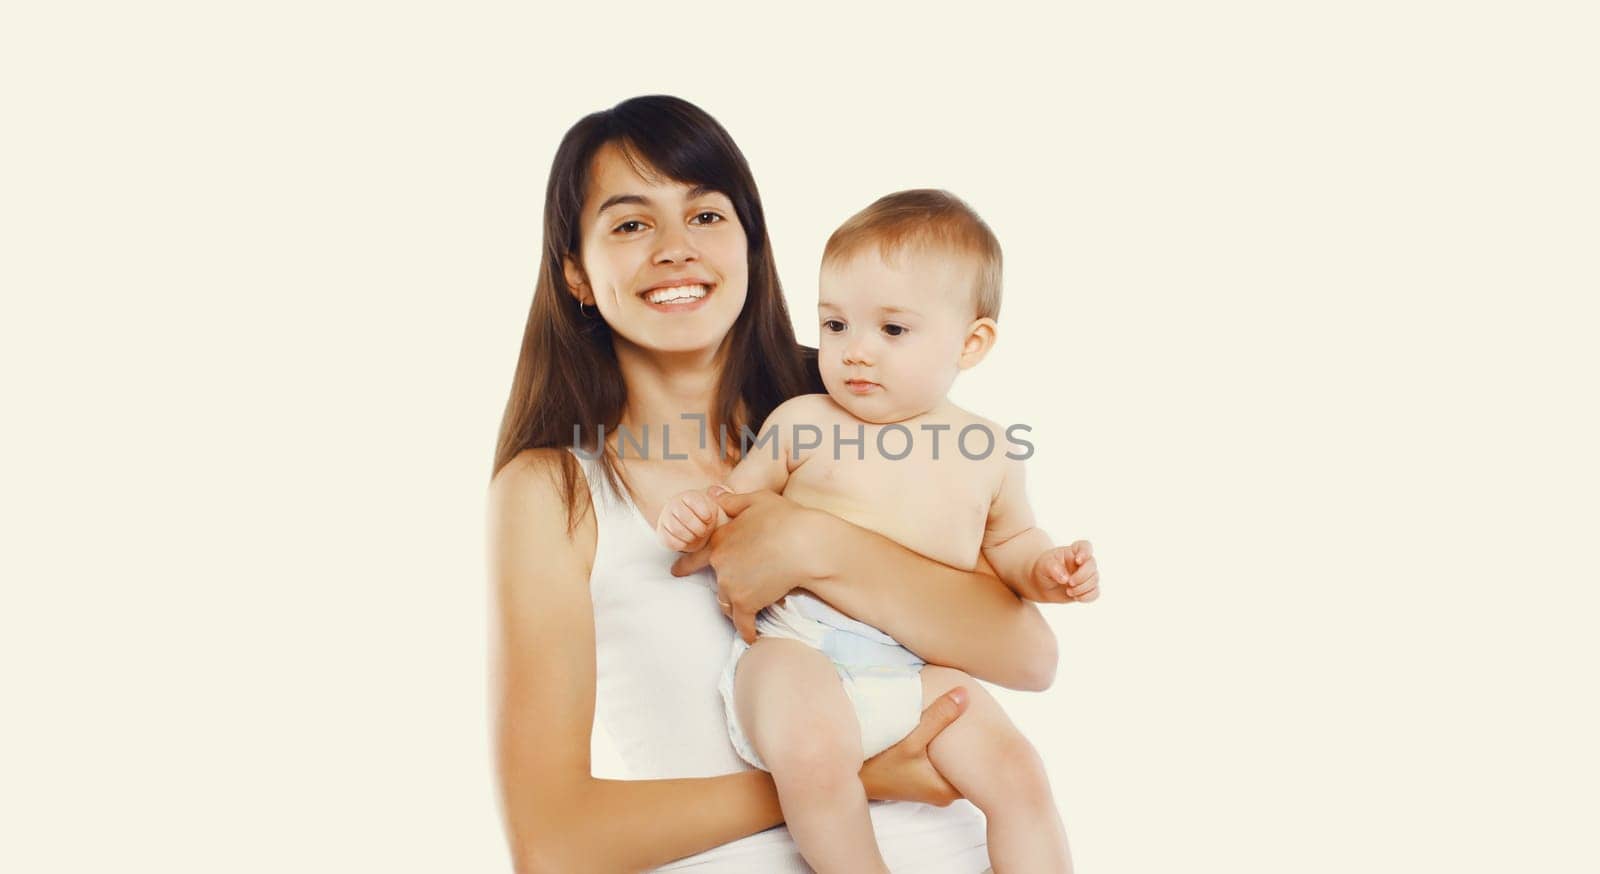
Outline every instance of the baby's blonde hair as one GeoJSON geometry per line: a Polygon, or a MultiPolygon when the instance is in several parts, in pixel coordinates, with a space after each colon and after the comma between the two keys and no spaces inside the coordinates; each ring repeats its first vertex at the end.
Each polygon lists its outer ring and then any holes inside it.
{"type": "Polygon", "coordinates": [[[999,243],[992,231],[970,206],[948,191],[933,189],[916,189],[892,193],[879,199],[847,220],[830,237],[824,249],[823,264],[845,260],[875,243],[879,254],[886,260],[909,249],[955,252],[973,259],[975,268],[973,300],[977,318],[997,319],[1001,301],[1002,255],[999,243]]]}

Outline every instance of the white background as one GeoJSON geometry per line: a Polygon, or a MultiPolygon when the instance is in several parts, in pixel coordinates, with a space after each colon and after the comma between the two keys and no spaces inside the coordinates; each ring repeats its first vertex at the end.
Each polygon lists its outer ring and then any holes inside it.
{"type": "Polygon", "coordinates": [[[1595,620],[1597,220],[1595,22],[1575,3],[1103,3],[1046,14],[1001,4],[810,7],[781,19],[748,4],[658,3],[553,12],[522,5],[327,3],[33,4],[1,20],[4,432],[0,628],[0,870],[22,872],[508,871],[491,779],[485,672],[484,490],[538,260],[543,185],[560,134],[581,115],[643,92],[694,100],[727,126],[754,166],[800,336],[814,341],[815,265],[831,228],[878,195],[909,186],[947,187],[972,202],[1006,247],[1006,294],[995,355],[958,384],[956,400],[992,418],[1033,424],[1032,496],[1051,533],[1094,540],[1105,583],[1100,603],[1049,611],[1063,649],[1056,686],[1003,701],[1045,754],[1082,872],[1599,871],[1595,620]]]}

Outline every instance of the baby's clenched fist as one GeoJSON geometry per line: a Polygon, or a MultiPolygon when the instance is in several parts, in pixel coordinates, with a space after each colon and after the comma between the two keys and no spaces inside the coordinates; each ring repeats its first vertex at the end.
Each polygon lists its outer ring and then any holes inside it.
{"type": "Polygon", "coordinates": [[[1031,583],[1045,596],[1037,600],[1090,602],[1097,599],[1099,582],[1097,565],[1093,556],[1091,544],[1087,541],[1078,541],[1068,546],[1052,548],[1041,554],[1034,564],[1031,583]]]}
{"type": "Polygon", "coordinates": [[[658,537],[665,546],[678,552],[692,552],[704,546],[717,526],[719,507],[703,490],[687,490],[677,495],[664,506],[656,527],[658,537]]]}

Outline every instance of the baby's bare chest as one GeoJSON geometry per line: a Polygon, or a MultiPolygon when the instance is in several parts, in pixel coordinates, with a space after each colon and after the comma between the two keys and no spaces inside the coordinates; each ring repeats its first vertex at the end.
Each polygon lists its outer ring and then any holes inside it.
{"type": "Polygon", "coordinates": [[[882,456],[870,445],[860,454],[847,444],[840,453],[818,452],[807,457],[793,473],[783,494],[806,506],[825,510],[860,526],[873,530],[919,553],[953,566],[969,570],[976,564],[990,508],[998,483],[998,468],[988,460],[974,460],[947,450],[935,458],[926,450],[897,459],[882,456]]]}

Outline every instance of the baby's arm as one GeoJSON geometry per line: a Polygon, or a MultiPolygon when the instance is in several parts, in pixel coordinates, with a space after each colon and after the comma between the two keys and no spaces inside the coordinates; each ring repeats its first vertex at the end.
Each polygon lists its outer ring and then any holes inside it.
{"type": "MultiPolygon", "coordinates": [[[[766,489],[782,493],[794,466],[787,433],[797,416],[803,416],[806,395],[787,401],[772,412],[758,433],[758,440],[770,431],[775,435],[772,442],[754,444],[721,485],[736,494],[766,489]]],[[[657,527],[658,538],[669,548],[681,552],[692,552],[703,547],[717,528],[729,520],[703,488],[681,492],[664,506],[657,527]]]]}
{"type": "Polygon", "coordinates": [[[982,546],[983,553],[1001,580],[1022,598],[1037,601],[1093,600],[1098,580],[1090,545],[1084,540],[1068,546],[1055,548],[1048,534],[1036,526],[1033,512],[1026,498],[1024,466],[1020,460],[1007,459],[1002,482],[991,505],[982,546]]]}

